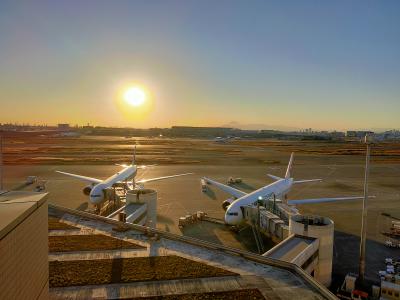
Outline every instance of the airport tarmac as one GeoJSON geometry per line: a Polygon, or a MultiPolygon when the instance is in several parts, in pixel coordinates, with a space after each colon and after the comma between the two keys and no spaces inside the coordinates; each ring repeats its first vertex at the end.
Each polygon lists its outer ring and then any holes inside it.
{"type": "MultiPolygon", "coordinates": [[[[155,166],[143,172],[139,171],[138,178],[155,177],[187,172],[192,172],[196,174],[147,184],[146,187],[156,189],[158,193],[158,228],[180,234],[178,226],[179,217],[201,210],[206,212],[210,216],[217,218],[223,218],[224,212],[221,207],[221,203],[230,196],[211,186],[206,194],[201,191],[200,176],[207,176],[225,183],[229,176],[243,178],[243,183],[236,187],[245,191],[250,191],[272,182],[266,175],[268,172],[282,177],[287,166],[283,165],[263,166],[179,165],[155,166]]],[[[5,166],[5,185],[9,188],[17,186],[29,175],[35,175],[42,179],[47,180],[46,187],[50,194],[49,201],[67,207],[85,210],[88,206],[87,197],[81,192],[85,184],[75,179],[55,173],[55,169],[102,179],[111,175],[119,170],[119,166],[95,165],[50,165],[46,166],[5,166]]],[[[304,164],[298,159],[298,164],[294,164],[293,174],[295,178],[301,179],[322,178],[324,182],[306,184],[295,186],[289,195],[289,199],[362,195],[363,191],[363,165],[320,165],[304,164]]],[[[390,219],[381,215],[384,211],[400,218],[400,166],[396,165],[381,164],[372,167],[370,179],[370,194],[377,197],[369,200],[368,227],[368,238],[377,241],[383,242],[386,238],[380,234],[390,223],[390,219]]],[[[326,216],[334,220],[336,230],[358,236],[360,231],[361,201],[356,200],[347,202],[306,205],[299,206],[301,213],[316,214],[326,216]]]]}
{"type": "MultiPolygon", "coordinates": [[[[285,150],[268,147],[229,144],[225,145],[216,145],[209,141],[182,141],[172,141],[170,145],[143,145],[143,140],[138,150],[138,163],[156,163],[161,164],[143,171],[139,171],[138,178],[155,177],[190,172],[196,174],[147,184],[146,187],[156,189],[158,193],[158,228],[169,232],[199,237],[244,249],[252,250],[251,244],[238,235],[227,234],[227,229],[222,226],[202,225],[182,230],[178,227],[178,218],[200,210],[215,218],[223,218],[224,212],[221,207],[221,203],[230,196],[212,187],[205,193],[201,192],[200,177],[205,176],[224,182],[231,176],[243,178],[243,183],[236,187],[245,191],[250,191],[272,182],[267,173],[283,177],[292,147],[292,142],[286,142],[289,148],[285,150]]],[[[295,153],[293,176],[297,179],[323,178],[323,182],[305,184],[294,187],[288,198],[292,199],[363,195],[364,165],[364,157],[360,155],[336,155],[295,153]]],[[[115,160],[130,159],[131,146],[119,145],[124,149],[122,154],[119,149],[108,162],[103,159],[100,164],[84,164],[78,165],[76,161],[61,164],[5,165],[5,188],[17,187],[31,174],[47,181],[46,187],[50,194],[49,201],[66,207],[84,210],[88,208],[87,197],[82,193],[85,183],[54,172],[58,170],[104,179],[118,171],[119,167],[114,165],[115,160]]],[[[383,268],[384,257],[391,255],[393,249],[388,249],[382,244],[388,239],[380,233],[389,228],[391,219],[381,214],[387,213],[400,218],[400,164],[391,162],[391,158],[384,162],[376,163],[377,157],[373,157],[370,176],[370,194],[377,197],[369,200],[367,256],[375,260],[366,265],[375,267],[369,272],[373,278],[379,268],[383,268]]],[[[345,271],[357,271],[358,249],[357,239],[360,233],[362,201],[358,200],[353,201],[299,206],[300,213],[321,215],[331,218],[335,223],[335,262],[347,261],[347,270],[333,270],[340,275],[345,271]]],[[[100,159],[102,154],[96,151],[95,156],[100,159]]],[[[82,146],[73,151],[82,153],[82,146]]],[[[101,146],[103,150],[109,144],[101,146]]],[[[45,152],[49,147],[39,151],[45,152]]],[[[84,158],[76,156],[80,161],[84,158]]],[[[121,140],[126,144],[131,142],[121,140]]]]}

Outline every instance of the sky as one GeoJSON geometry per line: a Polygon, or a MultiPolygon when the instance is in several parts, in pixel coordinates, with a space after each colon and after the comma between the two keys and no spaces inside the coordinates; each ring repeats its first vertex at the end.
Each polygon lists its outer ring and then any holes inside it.
{"type": "Polygon", "coordinates": [[[339,129],[400,128],[400,1],[394,0],[377,1],[359,0],[318,1],[296,0],[291,1],[243,0],[158,0],[103,1],[99,0],[17,1],[0,0],[0,123],[12,122],[42,124],[68,123],[141,128],[150,127],[168,127],[173,125],[216,126],[233,123],[240,127],[253,124],[274,128],[282,127],[309,128],[325,130],[339,129]],[[148,95],[147,108],[134,108],[121,105],[121,91],[132,85],[143,87],[148,95]]]}

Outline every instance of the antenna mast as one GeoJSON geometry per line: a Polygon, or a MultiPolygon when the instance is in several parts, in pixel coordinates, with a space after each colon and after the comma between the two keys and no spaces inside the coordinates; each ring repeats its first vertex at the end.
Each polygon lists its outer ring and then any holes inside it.
{"type": "Polygon", "coordinates": [[[368,196],[368,185],[369,173],[370,157],[372,141],[370,135],[366,134],[364,142],[367,146],[365,166],[364,192],[363,206],[362,211],[362,224],[361,229],[360,246],[359,269],[359,277],[361,281],[364,281],[365,275],[365,267],[366,263],[365,259],[366,247],[367,223],[367,212],[368,208],[367,204],[368,196]]]}
{"type": "Polygon", "coordinates": [[[0,135],[0,191],[3,191],[3,135],[0,135]]]}
{"type": "Polygon", "coordinates": [[[136,144],[134,145],[133,158],[132,165],[135,165],[136,161],[136,144]]]}

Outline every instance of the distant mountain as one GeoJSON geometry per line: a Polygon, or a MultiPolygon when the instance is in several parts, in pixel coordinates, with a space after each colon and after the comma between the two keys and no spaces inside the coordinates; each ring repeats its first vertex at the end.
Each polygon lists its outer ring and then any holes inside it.
{"type": "Polygon", "coordinates": [[[296,131],[300,130],[300,129],[296,127],[286,126],[275,125],[257,124],[244,124],[234,121],[229,122],[229,123],[221,125],[221,127],[238,128],[238,129],[249,130],[268,130],[289,131],[296,131]]]}

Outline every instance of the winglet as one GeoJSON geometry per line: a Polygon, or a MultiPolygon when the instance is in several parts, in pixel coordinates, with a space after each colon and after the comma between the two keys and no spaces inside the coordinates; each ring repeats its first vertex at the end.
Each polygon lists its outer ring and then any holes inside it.
{"type": "Polygon", "coordinates": [[[290,178],[291,174],[292,164],[293,164],[294,152],[292,152],[290,158],[286,172],[285,177],[285,179],[290,178]]]}

